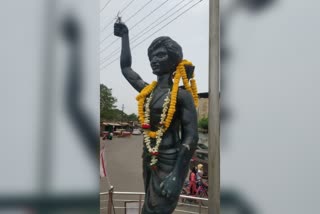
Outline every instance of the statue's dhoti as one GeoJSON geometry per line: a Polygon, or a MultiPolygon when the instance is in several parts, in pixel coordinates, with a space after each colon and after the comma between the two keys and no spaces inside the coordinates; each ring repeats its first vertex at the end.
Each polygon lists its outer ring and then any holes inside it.
{"type": "MultiPolygon", "coordinates": [[[[178,154],[178,148],[171,148],[169,149],[165,149],[159,150],[158,161],[156,170],[151,169],[150,164],[150,157],[144,148],[143,156],[143,173],[145,192],[145,199],[143,208],[142,213],[145,214],[171,214],[174,210],[177,205],[179,195],[175,198],[168,198],[162,195],[161,192],[160,185],[164,178],[171,173],[174,167],[178,154]]],[[[181,179],[181,185],[180,190],[184,182],[185,176],[176,179],[181,179]]],[[[188,164],[184,170],[187,174],[188,170],[188,164]]]]}

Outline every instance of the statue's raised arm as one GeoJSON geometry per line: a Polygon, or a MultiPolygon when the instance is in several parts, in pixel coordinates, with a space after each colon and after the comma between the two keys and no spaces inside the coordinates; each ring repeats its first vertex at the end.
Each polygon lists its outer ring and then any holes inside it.
{"type": "Polygon", "coordinates": [[[121,53],[120,62],[121,69],[124,76],[133,87],[139,92],[147,85],[147,83],[143,81],[141,77],[131,68],[132,63],[132,59],[129,41],[129,32],[128,28],[125,24],[121,22],[118,22],[114,24],[114,35],[120,37],[121,37],[122,41],[121,53]]]}

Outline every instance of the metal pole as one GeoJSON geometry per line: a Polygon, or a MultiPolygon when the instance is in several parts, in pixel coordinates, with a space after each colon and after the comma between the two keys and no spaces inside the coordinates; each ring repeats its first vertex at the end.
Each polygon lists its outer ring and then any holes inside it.
{"type": "Polygon", "coordinates": [[[142,195],[139,195],[139,213],[141,213],[142,203],[141,205],[142,201],[142,195]]]}
{"type": "Polygon", "coordinates": [[[124,104],[122,104],[122,109],[121,118],[121,122],[125,122],[123,121],[124,115],[124,104]]]}
{"type": "Polygon", "coordinates": [[[209,154],[209,160],[208,164],[209,168],[208,173],[209,195],[208,197],[209,201],[208,214],[220,214],[220,89],[219,85],[220,81],[220,33],[219,0],[210,0],[209,5],[209,117],[209,122],[208,126],[209,130],[208,136],[209,142],[209,146],[208,150],[209,154]]]}
{"type": "Polygon", "coordinates": [[[108,212],[106,213],[111,214],[112,214],[113,199],[113,189],[110,189],[109,191],[108,206],[108,212]]]}
{"type": "MultiPolygon", "coordinates": [[[[39,137],[39,159],[37,159],[37,163],[39,167],[39,174],[38,181],[39,193],[44,197],[48,195],[51,180],[52,160],[51,149],[52,151],[52,143],[54,143],[52,133],[54,128],[53,105],[52,101],[53,99],[54,86],[53,82],[54,76],[53,64],[54,48],[53,44],[55,29],[51,26],[56,26],[54,21],[56,10],[56,0],[46,1],[44,11],[45,11],[44,24],[45,24],[44,29],[44,42],[43,51],[44,61],[42,73],[42,86],[41,84],[42,91],[41,98],[42,104],[41,108],[39,126],[40,126],[39,137]]],[[[37,213],[48,213],[44,206],[44,209],[39,209],[37,213]]]]}

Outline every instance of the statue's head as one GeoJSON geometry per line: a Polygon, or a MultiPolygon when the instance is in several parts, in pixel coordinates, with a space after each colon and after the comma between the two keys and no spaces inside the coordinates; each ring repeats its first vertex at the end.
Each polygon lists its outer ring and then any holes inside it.
{"type": "Polygon", "coordinates": [[[180,63],[183,58],[183,55],[181,46],[176,42],[169,37],[164,36],[156,39],[152,42],[148,49],[148,55],[152,69],[154,74],[159,75],[161,75],[167,73],[173,73],[176,69],[177,65],[180,63]]]}

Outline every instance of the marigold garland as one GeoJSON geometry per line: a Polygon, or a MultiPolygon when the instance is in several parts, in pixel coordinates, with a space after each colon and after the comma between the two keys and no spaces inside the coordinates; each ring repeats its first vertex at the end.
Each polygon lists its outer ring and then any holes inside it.
{"type": "Polygon", "coordinates": [[[192,66],[191,62],[186,60],[182,60],[177,67],[174,77],[172,89],[169,91],[164,103],[160,121],[160,128],[156,131],[151,131],[150,120],[150,104],[152,97],[152,93],[158,83],[155,81],[143,88],[136,98],[138,102],[138,117],[141,124],[144,129],[144,141],[148,150],[151,155],[151,160],[150,165],[152,169],[156,169],[157,157],[158,153],[158,149],[162,140],[162,137],[165,131],[169,128],[175,112],[176,108],[177,97],[180,79],[181,77],[186,90],[190,92],[193,97],[194,103],[197,108],[198,104],[198,98],[196,82],[194,79],[194,73],[190,81],[190,85],[186,73],[185,66],[192,66]],[[150,138],[156,139],[156,144],[152,148],[150,138]]]}

